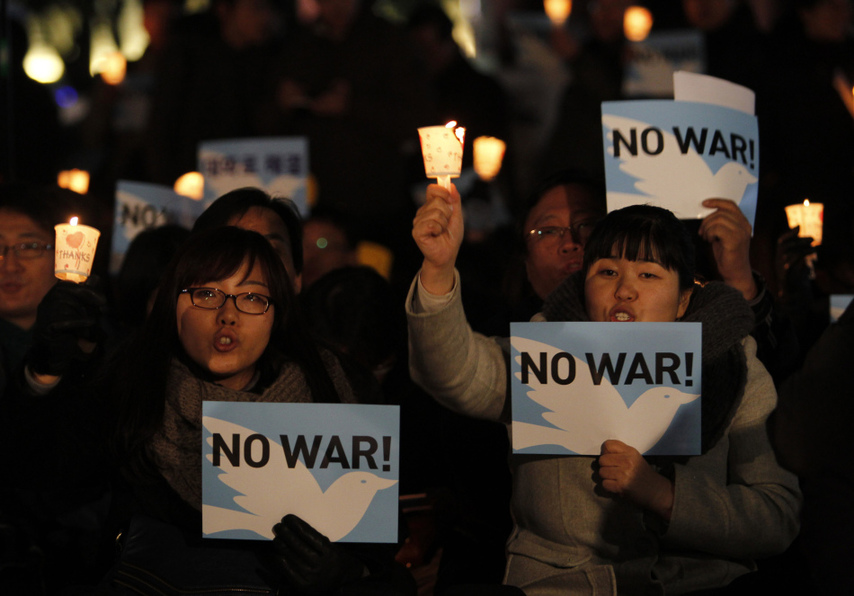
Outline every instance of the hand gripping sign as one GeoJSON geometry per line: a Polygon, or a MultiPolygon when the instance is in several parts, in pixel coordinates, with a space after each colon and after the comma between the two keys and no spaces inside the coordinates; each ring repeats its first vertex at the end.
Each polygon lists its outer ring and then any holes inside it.
{"type": "Polygon", "coordinates": [[[205,401],[203,405],[202,477],[203,481],[203,532],[205,537],[233,539],[273,539],[272,527],[286,514],[295,514],[333,541],[352,542],[396,542],[399,468],[399,407],[353,404],[331,404],[215,402],[205,401]]]}
{"type": "Polygon", "coordinates": [[[511,323],[511,362],[512,440],[513,452],[520,453],[599,455],[602,443],[610,439],[620,440],[646,455],[692,455],[700,453],[701,323],[631,323],[556,322],[552,323],[511,323]]]}

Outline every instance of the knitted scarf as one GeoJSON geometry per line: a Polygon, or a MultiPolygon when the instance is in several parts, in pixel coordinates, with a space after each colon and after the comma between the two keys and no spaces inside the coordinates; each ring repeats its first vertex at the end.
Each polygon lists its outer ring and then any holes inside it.
{"type": "MultiPolygon", "coordinates": [[[[304,373],[297,364],[290,362],[284,364],[274,382],[260,393],[229,389],[200,379],[193,375],[186,365],[176,359],[172,363],[168,379],[163,424],[152,440],[150,447],[152,458],[162,475],[182,499],[197,509],[201,510],[201,495],[202,401],[264,402],[308,403],[313,401],[304,373]]],[[[351,403],[356,401],[343,370],[334,357],[326,351],[322,356],[328,372],[342,402],[351,403]]]]}
{"type": "MultiPolygon", "coordinates": [[[[740,341],[750,333],[754,325],[754,314],[740,292],[720,282],[709,282],[703,286],[695,285],[687,311],[680,321],[702,323],[702,453],[706,452],[714,446],[725,433],[742,398],[747,378],[746,358],[740,341]]],[[[590,321],[584,305],[584,275],[580,272],[569,277],[547,297],[542,313],[547,321],[590,321]]]]}

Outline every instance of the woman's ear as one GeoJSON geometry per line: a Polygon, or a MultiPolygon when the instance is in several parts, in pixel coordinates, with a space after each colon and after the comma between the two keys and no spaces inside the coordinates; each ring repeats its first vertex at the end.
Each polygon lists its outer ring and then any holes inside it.
{"type": "Polygon", "coordinates": [[[679,301],[677,313],[677,320],[682,318],[687,310],[693,290],[693,285],[692,287],[681,291],[679,301]]]}

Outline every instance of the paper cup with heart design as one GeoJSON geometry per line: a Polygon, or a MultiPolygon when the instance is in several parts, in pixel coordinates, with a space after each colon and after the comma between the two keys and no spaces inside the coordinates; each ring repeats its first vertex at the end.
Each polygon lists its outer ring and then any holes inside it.
{"type": "Polygon", "coordinates": [[[74,217],[72,223],[55,225],[56,236],[55,249],[55,275],[58,279],[82,283],[90,276],[100,231],[90,226],[76,224],[74,217]]]}
{"type": "Polygon", "coordinates": [[[456,126],[456,122],[450,122],[444,126],[434,126],[418,128],[426,174],[427,178],[437,178],[438,182],[449,189],[450,185],[450,178],[460,177],[462,163],[465,128],[456,126]]]}

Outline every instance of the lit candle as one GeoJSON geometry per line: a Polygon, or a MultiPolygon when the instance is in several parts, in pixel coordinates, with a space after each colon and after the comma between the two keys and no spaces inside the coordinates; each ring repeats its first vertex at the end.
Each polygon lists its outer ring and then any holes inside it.
{"type": "Polygon", "coordinates": [[[653,23],[653,18],[651,13],[647,8],[639,6],[632,6],[627,8],[624,14],[624,32],[625,36],[629,41],[636,42],[643,41],[648,35],[653,23]]]}
{"type": "Polygon", "coordinates": [[[498,174],[501,168],[506,146],[505,142],[497,138],[493,137],[482,136],[475,139],[473,144],[474,162],[474,169],[481,179],[488,182],[495,178],[498,174]]]}
{"type": "Polygon", "coordinates": [[[86,170],[73,169],[59,172],[57,180],[58,187],[69,189],[80,194],[86,194],[88,190],[90,176],[86,170]]]}
{"type": "Polygon", "coordinates": [[[90,276],[100,231],[92,227],[78,224],[78,218],[73,216],[68,224],[59,224],[55,226],[56,235],[55,250],[55,276],[60,279],[80,283],[84,282],[90,276]]]}
{"type": "Polygon", "coordinates": [[[461,172],[464,142],[465,128],[458,126],[454,120],[443,126],[422,127],[418,129],[425,169],[428,178],[437,178],[437,182],[449,191],[451,184],[450,179],[459,177],[461,172]]]}
{"type": "Polygon", "coordinates": [[[812,203],[806,198],[803,203],[786,206],[785,209],[789,227],[792,228],[799,226],[798,237],[809,237],[813,238],[812,246],[817,246],[821,244],[823,228],[823,203],[812,203]]]}
{"type": "Polygon", "coordinates": [[[545,12],[552,24],[556,27],[562,26],[568,19],[571,13],[572,8],[572,4],[571,0],[544,0],[544,8],[545,12]]]}

